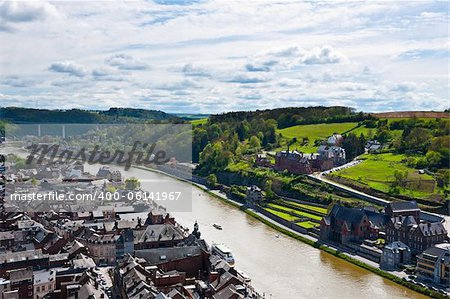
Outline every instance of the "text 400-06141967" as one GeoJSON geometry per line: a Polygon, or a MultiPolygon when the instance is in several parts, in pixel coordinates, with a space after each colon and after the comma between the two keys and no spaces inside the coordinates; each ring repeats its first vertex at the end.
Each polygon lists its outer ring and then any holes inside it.
{"type": "Polygon", "coordinates": [[[131,201],[135,200],[138,201],[168,201],[166,200],[173,201],[177,201],[180,197],[182,192],[178,191],[167,192],[163,191],[164,192],[143,192],[135,193],[131,192],[127,194],[121,194],[117,192],[109,192],[98,194],[98,198],[103,201],[111,201],[116,200],[127,199],[131,201]]]}

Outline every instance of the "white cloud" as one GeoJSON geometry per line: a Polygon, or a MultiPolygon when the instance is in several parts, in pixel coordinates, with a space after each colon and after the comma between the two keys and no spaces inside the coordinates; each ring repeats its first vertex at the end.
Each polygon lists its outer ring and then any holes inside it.
{"type": "Polygon", "coordinates": [[[64,73],[68,74],[73,76],[82,77],[86,76],[88,73],[87,69],[83,66],[72,61],[63,61],[59,62],[55,62],[50,65],[48,69],[53,72],[64,73]]]}
{"type": "Polygon", "coordinates": [[[322,47],[313,49],[313,50],[300,54],[300,62],[306,64],[327,64],[338,63],[344,61],[346,57],[330,46],[324,46],[322,47]]]}
{"type": "Polygon", "coordinates": [[[0,31],[9,32],[13,32],[17,30],[17,25],[21,23],[27,23],[36,21],[40,21],[48,19],[57,19],[61,16],[55,6],[49,3],[42,1],[2,1],[0,4],[0,31]]]}
{"type": "Polygon", "coordinates": [[[117,54],[113,55],[106,59],[106,63],[110,65],[118,68],[124,70],[145,70],[149,68],[148,64],[142,61],[136,59],[131,56],[126,54],[120,53],[121,54],[117,54]]]}
{"type": "Polygon", "coordinates": [[[203,77],[209,77],[210,75],[210,74],[206,68],[204,68],[192,65],[190,62],[189,64],[185,64],[182,69],[182,73],[186,76],[203,77]]]}

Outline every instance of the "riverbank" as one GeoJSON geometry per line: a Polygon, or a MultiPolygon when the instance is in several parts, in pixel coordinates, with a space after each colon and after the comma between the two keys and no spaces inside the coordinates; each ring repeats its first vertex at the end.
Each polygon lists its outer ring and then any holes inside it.
{"type": "Polygon", "coordinates": [[[295,232],[284,226],[264,216],[253,210],[247,208],[243,208],[243,205],[226,197],[226,195],[211,190],[205,186],[200,184],[194,183],[190,181],[172,176],[156,169],[152,169],[141,167],[137,168],[147,171],[150,171],[168,176],[185,183],[188,183],[227,204],[243,211],[248,215],[283,234],[322,251],[359,267],[402,286],[422,294],[436,298],[448,298],[444,295],[421,287],[406,281],[402,280],[402,278],[391,273],[382,270],[377,267],[377,264],[370,261],[366,261],[358,256],[351,256],[350,254],[336,248],[321,243],[314,237],[295,232]]]}

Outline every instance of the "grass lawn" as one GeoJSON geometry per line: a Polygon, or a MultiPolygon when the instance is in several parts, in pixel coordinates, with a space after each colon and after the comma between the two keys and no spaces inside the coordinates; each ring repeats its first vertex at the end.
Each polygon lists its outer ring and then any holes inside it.
{"type": "Polygon", "coordinates": [[[201,125],[206,123],[208,119],[209,118],[201,118],[203,119],[199,119],[191,120],[190,122],[192,125],[193,126],[201,125]]]}
{"type": "Polygon", "coordinates": [[[296,202],[288,201],[283,201],[286,203],[295,206],[297,206],[306,210],[313,211],[314,211],[321,214],[326,215],[327,213],[327,209],[325,208],[314,206],[313,205],[301,204],[296,202]]]}
{"type": "Polygon", "coordinates": [[[291,221],[296,219],[296,217],[291,215],[287,213],[285,213],[275,210],[269,208],[265,208],[266,211],[270,212],[270,213],[280,217],[281,218],[288,221],[291,221]]]}
{"type": "Polygon", "coordinates": [[[307,229],[319,226],[319,224],[309,221],[303,221],[305,222],[300,222],[296,224],[298,225],[306,229],[307,229]]]}
{"type": "Polygon", "coordinates": [[[267,205],[272,208],[276,208],[287,212],[287,213],[291,212],[294,213],[300,217],[304,217],[320,221],[322,218],[322,217],[305,212],[298,210],[282,206],[270,203],[267,205]]]}
{"type": "Polygon", "coordinates": [[[346,123],[331,123],[304,125],[300,125],[294,126],[279,130],[276,131],[282,134],[284,140],[282,142],[282,149],[284,149],[288,146],[286,144],[295,137],[297,138],[297,142],[290,146],[291,150],[297,148],[297,149],[306,153],[312,153],[316,152],[317,148],[314,144],[315,139],[324,139],[330,136],[334,133],[343,133],[357,126],[357,122],[348,122],[346,123]],[[299,143],[304,137],[308,137],[309,141],[307,145],[303,146],[299,143]]]}
{"type": "Polygon", "coordinates": [[[405,156],[388,153],[386,154],[366,154],[361,157],[366,159],[361,163],[355,166],[333,173],[332,176],[338,176],[365,184],[374,189],[379,190],[384,192],[388,192],[390,188],[390,184],[393,180],[395,170],[408,172],[408,181],[414,182],[416,186],[400,191],[400,194],[413,197],[422,198],[426,198],[436,193],[436,188],[435,191],[430,190],[429,186],[434,186],[434,184],[428,181],[435,181],[432,176],[425,174],[418,174],[417,169],[410,168],[406,164],[401,162],[404,157],[405,156]]]}
{"type": "Polygon", "coordinates": [[[352,133],[359,137],[362,133],[368,139],[373,138],[377,131],[377,128],[368,128],[364,126],[359,126],[361,127],[356,127],[349,132],[350,133],[352,133]]]}

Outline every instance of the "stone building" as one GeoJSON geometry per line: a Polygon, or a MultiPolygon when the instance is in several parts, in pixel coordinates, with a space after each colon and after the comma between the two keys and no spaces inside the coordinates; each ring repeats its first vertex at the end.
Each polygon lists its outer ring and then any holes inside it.
{"type": "Polygon", "coordinates": [[[380,266],[385,269],[392,270],[397,269],[400,265],[409,264],[411,261],[411,250],[407,245],[400,241],[396,241],[386,245],[383,249],[383,252],[381,256],[380,266]]]}
{"type": "Polygon", "coordinates": [[[446,243],[441,244],[437,244],[429,248],[419,255],[417,257],[417,264],[416,273],[419,278],[429,282],[432,282],[446,287],[450,287],[450,244],[446,243]]]}
{"type": "Polygon", "coordinates": [[[448,239],[446,230],[442,222],[431,222],[420,220],[420,210],[414,200],[410,202],[392,202],[384,209],[390,219],[386,225],[386,242],[391,243],[396,241],[400,241],[409,246],[413,254],[417,254],[431,247],[435,244],[441,243],[448,239]]]}
{"type": "Polygon", "coordinates": [[[400,216],[411,216],[415,219],[416,223],[420,221],[420,210],[418,206],[416,201],[395,201],[397,202],[392,202],[385,208],[385,212],[390,218],[400,216]]]}

